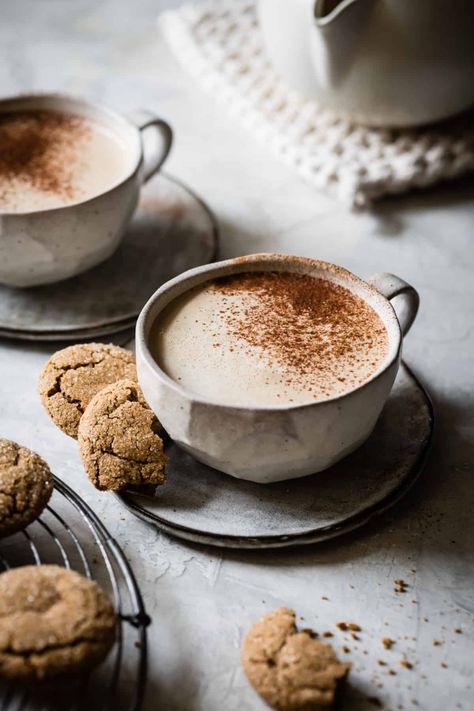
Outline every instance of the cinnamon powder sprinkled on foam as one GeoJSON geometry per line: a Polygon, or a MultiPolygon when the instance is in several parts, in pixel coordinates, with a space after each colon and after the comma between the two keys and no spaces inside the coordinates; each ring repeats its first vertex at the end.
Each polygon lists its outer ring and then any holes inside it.
{"type": "Polygon", "coordinates": [[[347,390],[364,382],[381,364],[388,352],[388,335],[382,320],[365,301],[347,289],[324,279],[287,272],[249,272],[215,280],[210,288],[226,296],[247,295],[243,311],[230,299],[224,299],[225,308],[219,313],[225,321],[228,334],[246,345],[249,355],[255,356],[256,351],[271,364],[275,361],[284,372],[283,383],[294,385],[302,375],[308,390],[318,396],[330,396],[334,394],[334,382],[338,383],[338,390],[347,390]]]}
{"type": "Polygon", "coordinates": [[[84,137],[90,130],[86,120],[76,115],[52,111],[23,112],[0,114],[0,207],[12,198],[11,192],[17,190],[18,182],[45,193],[53,193],[68,201],[75,198],[72,176],[71,161],[79,158],[75,153],[75,144],[79,136],[84,137]]]}

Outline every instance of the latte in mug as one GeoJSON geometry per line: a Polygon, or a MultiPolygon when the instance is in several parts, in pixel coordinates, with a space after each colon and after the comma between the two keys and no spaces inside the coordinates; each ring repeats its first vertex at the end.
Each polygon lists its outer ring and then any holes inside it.
{"type": "Polygon", "coordinates": [[[22,213],[61,207],[83,201],[102,193],[125,178],[131,167],[129,151],[123,146],[119,136],[112,129],[97,121],[72,113],[48,110],[19,110],[0,114],[0,212],[22,213]]]}
{"type": "Polygon", "coordinates": [[[159,316],[150,340],[153,354],[161,369],[170,377],[198,396],[224,405],[248,407],[296,406],[340,396],[368,381],[384,364],[388,356],[389,342],[387,330],[381,318],[366,301],[348,289],[332,281],[299,273],[262,271],[243,273],[216,279],[194,288],[170,303],[159,316]]]}

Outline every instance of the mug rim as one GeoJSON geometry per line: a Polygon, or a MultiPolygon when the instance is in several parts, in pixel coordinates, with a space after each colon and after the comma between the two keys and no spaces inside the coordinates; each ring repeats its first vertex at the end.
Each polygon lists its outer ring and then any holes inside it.
{"type": "MultiPolygon", "coordinates": [[[[158,288],[145,304],[138,317],[135,332],[137,350],[156,376],[179,395],[195,403],[239,412],[283,412],[303,410],[307,408],[336,402],[364,389],[381,377],[400,359],[403,339],[399,322],[391,302],[371,284],[344,268],[327,261],[278,253],[260,253],[230,259],[199,266],[181,273],[158,288]],[[168,304],[191,289],[221,275],[238,274],[248,270],[249,265],[255,267],[249,271],[259,271],[258,266],[285,265],[280,271],[291,271],[291,265],[297,264],[303,268],[299,273],[309,273],[310,268],[339,276],[341,286],[352,284],[369,293],[380,306],[385,317],[381,316],[389,338],[389,352],[383,363],[372,376],[362,383],[340,394],[326,398],[293,405],[287,404],[242,406],[223,403],[203,396],[190,390],[174,380],[161,368],[152,354],[149,344],[149,339],[153,324],[168,304]],[[191,282],[190,286],[175,294],[155,313],[153,311],[157,303],[178,286],[191,282]]],[[[370,304],[368,300],[358,294],[355,289],[348,289],[370,304]]]]}
{"type": "MultiPolygon", "coordinates": [[[[28,92],[0,97],[0,117],[9,111],[4,106],[12,105],[11,111],[22,110],[22,104],[28,105],[32,105],[32,111],[36,102],[48,101],[82,106],[100,114],[104,117],[104,124],[111,123],[122,124],[123,129],[129,132],[133,131],[135,135],[135,146],[131,146],[130,152],[135,154],[131,160],[131,166],[123,178],[113,184],[108,188],[90,197],[63,205],[26,211],[9,211],[0,209],[0,218],[26,217],[46,214],[90,204],[124,185],[136,175],[143,163],[143,148],[138,127],[129,118],[101,102],[65,92],[28,92]]],[[[43,109],[53,111],[63,111],[75,114],[74,110],[51,106],[43,109]]],[[[41,106],[36,108],[41,111],[41,106]]]]}

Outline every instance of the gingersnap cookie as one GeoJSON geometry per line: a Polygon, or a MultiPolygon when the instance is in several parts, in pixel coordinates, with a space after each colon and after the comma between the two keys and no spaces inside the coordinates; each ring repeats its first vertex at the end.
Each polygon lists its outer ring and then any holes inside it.
{"type": "Polygon", "coordinates": [[[351,665],[339,661],[332,647],[315,638],[315,634],[308,630],[297,632],[294,611],[286,608],[280,608],[259,619],[250,629],[244,639],[242,647],[242,664],[247,677],[254,688],[268,704],[281,711],[321,711],[333,708],[338,690],[346,677],[351,665]]]}
{"type": "Polygon", "coordinates": [[[53,565],[19,567],[0,574],[0,676],[9,678],[42,679],[75,672],[92,667],[104,659],[115,641],[116,615],[109,599],[99,586],[76,572],[53,565]]]}
{"type": "Polygon", "coordinates": [[[44,367],[39,379],[39,391],[43,405],[54,422],[61,430],[72,437],[76,437],[80,419],[91,399],[104,387],[124,378],[136,379],[135,355],[120,347],[110,344],[90,343],[70,346],[53,354],[44,367]]]}
{"type": "Polygon", "coordinates": [[[26,527],[39,516],[48,502],[53,490],[53,478],[49,467],[41,457],[27,448],[5,439],[0,439],[0,538],[9,535],[26,527]]]}
{"type": "Polygon", "coordinates": [[[92,483],[100,490],[119,490],[129,485],[148,484],[158,485],[164,483],[164,469],[167,459],[163,451],[163,442],[158,433],[161,432],[161,425],[147,404],[138,384],[131,380],[122,380],[103,389],[90,401],[80,422],[78,434],[79,448],[84,467],[92,483]]]}

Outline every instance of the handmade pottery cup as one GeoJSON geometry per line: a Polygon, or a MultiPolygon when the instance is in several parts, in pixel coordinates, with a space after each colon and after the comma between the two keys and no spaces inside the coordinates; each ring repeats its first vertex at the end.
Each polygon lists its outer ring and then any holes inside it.
{"type": "Polygon", "coordinates": [[[79,274],[105,260],[116,250],[138,201],[140,186],[160,169],[168,154],[172,143],[172,131],[166,122],[147,111],[140,111],[127,118],[99,104],[63,94],[33,94],[0,100],[0,115],[17,111],[54,111],[65,112],[95,120],[109,128],[120,140],[117,150],[126,150],[128,171],[118,183],[112,182],[109,189],[86,200],[50,209],[44,209],[31,212],[5,212],[0,209],[0,283],[17,287],[27,287],[55,282],[79,274]],[[154,140],[142,141],[145,130],[156,135],[146,137],[154,140]]]}
{"type": "Polygon", "coordinates": [[[361,445],[371,433],[390,392],[400,364],[403,338],[415,319],[419,303],[418,293],[408,284],[392,274],[377,274],[365,281],[340,267],[313,259],[276,254],[257,254],[199,267],[188,271],[164,284],[149,300],[140,314],[136,329],[136,348],[138,376],[145,398],[173,440],[200,461],[230,475],[255,482],[267,483],[300,477],[326,469],[361,445]],[[389,342],[388,354],[381,367],[362,385],[333,398],[297,406],[249,407],[230,407],[196,396],[166,375],[153,357],[149,343],[152,326],[163,309],[173,300],[194,287],[214,278],[252,271],[292,272],[320,277],[345,287],[368,303],[381,318],[387,330],[389,342]],[[400,307],[398,317],[390,301],[399,296],[400,307]]]}

